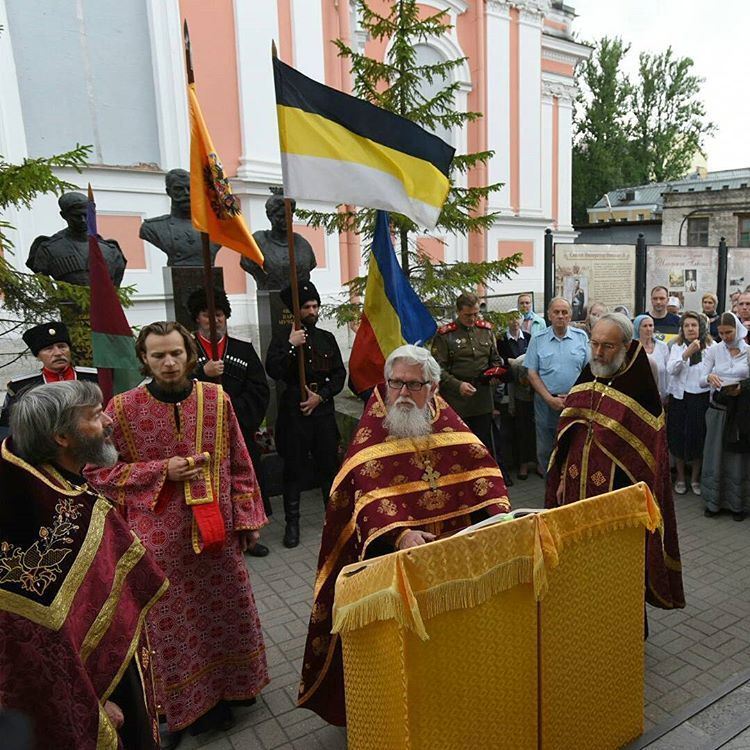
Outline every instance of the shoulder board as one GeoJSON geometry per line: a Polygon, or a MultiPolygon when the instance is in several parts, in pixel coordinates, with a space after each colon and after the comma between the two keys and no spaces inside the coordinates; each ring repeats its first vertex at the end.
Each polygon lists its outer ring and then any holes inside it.
{"type": "Polygon", "coordinates": [[[484,320],[478,320],[475,322],[475,326],[481,328],[490,329],[490,331],[493,327],[492,323],[488,321],[484,320]]]}
{"type": "Polygon", "coordinates": [[[572,330],[581,335],[582,335],[588,339],[588,335],[585,330],[581,328],[575,327],[571,325],[568,330],[572,330]]]}
{"type": "Polygon", "coordinates": [[[80,366],[75,366],[74,368],[76,372],[80,373],[84,373],[97,375],[99,371],[95,368],[80,366]]]}
{"type": "Polygon", "coordinates": [[[24,388],[27,384],[27,382],[41,377],[41,371],[37,371],[39,372],[26,374],[13,379],[7,383],[6,388],[11,395],[15,395],[19,390],[24,388]]]}
{"type": "Polygon", "coordinates": [[[457,325],[454,321],[438,328],[437,333],[442,335],[457,329],[457,325]]]}

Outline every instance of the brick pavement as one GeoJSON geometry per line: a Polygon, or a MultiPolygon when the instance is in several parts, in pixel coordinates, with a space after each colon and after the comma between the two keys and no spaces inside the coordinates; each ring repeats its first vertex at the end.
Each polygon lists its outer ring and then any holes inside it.
{"type": "MultiPolygon", "coordinates": [[[[688,606],[684,610],[668,612],[649,608],[650,636],[646,648],[646,670],[645,719],[647,728],[676,712],[679,708],[714,689],[732,675],[750,667],[750,591],[747,585],[747,572],[750,559],[750,520],[737,524],[729,515],[710,520],[703,517],[701,499],[690,494],[676,498],[677,512],[688,606]]],[[[196,738],[186,737],[180,747],[185,750],[199,747],[209,750],[240,750],[277,748],[307,750],[339,750],[346,747],[345,731],[326,724],[310,711],[294,706],[304,644],[323,515],[319,493],[306,493],[303,501],[301,545],[293,551],[282,548],[283,516],[280,498],[274,498],[275,517],[263,534],[263,541],[271,547],[271,554],[263,559],[247,558],[267,645],[271,682],[255,706],[236,711],[237,723],[230,733],[210,733],[196,738]]],[[[541,507],[543,483],[536,476],[518,483],[509,491],[514,507],[541,507]]],[[[680,750],[689,750],[691,743],[682,741],[680,750]]]]}

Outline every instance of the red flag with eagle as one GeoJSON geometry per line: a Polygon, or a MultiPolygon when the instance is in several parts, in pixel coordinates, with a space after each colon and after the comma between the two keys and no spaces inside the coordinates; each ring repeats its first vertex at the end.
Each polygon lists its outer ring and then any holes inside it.
{"type": "Polygon", "coordinates": [[[236,251],[263,267],[264,259],[241,214],[240,201],[233,193],[213,144],[200,108],[194,84],[188,84],[188,94],[191,128],[190,176],[191,188],[191,210],[193,226],[198,230],[208,234],[211,240],[236,251]]]}

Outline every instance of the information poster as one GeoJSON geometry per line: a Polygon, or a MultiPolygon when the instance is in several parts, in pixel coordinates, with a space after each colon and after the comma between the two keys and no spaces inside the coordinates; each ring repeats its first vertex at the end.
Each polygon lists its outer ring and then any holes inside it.
{"type": "Polygon", "coordinates": [[[702,295],[707,292],[716,293],[718,272],[718,252],[717,248],[665,246],[654,245],[647,248],[647,278],[646,301],[649,306],[649,293],[653,287],[659,285],[667,287],[669,297],[675,297],[679,300],[681,311],[691,310],[702,311],[701,301],[702,295]]]}
{"type": "Polygon", "coordinates": [[[731,248],[728,252],[727,293],[727,297],[725,301],[724,310],[731,311],[736,300],[740,293],[745,291],[750,285],[750,248],[731,248]]]}
{"type": "Polygon", "coordinates": [[[570,301],[573,322],[586,320],[589,306],[596,302],[604,303],[612,312],[618,307],[624,307],[629,317],[634,316],[636,255],[634,245],[566,244],[555,244],[555,282],[556,294],[570,301]]]}

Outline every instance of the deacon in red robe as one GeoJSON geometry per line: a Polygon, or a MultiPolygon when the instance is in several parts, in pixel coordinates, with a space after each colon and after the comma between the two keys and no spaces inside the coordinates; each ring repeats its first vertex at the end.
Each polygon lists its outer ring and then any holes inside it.
{"type": "Polygon", "coordinates": [[[386,383],[377,387],[369,400],[336,479],[328,501],[298,699],[299,705],[314,711],[331,724],[346,724],[341,646],[338,635],[331,635],[334,589],[337,575],[344,566],[365,558],[423,544],[452,533],[484,517],[510,510],[503,474],[485,447],[437,393],[441,368],[427,350],[407,344],[393,351],[385,363],[386,383]]]}
{"type": "Polygon", "coordinates": [[[91,483],[118,503],[133,530],[141,537],[170,578],[171,589],[147,619],[147,630],[154,653],[154,669],[159,709],[173,734],[191,725],[193,733],[232,726],[229,703],[251,701],[269,681],[260,624],[243,553],[258,541],[258,529],[267,523],[259,488],[230,400],[219,385],[188,380],[198,358],[194,339],[179,323],[152,323],[142,329],[135,348],[152,382],[116,396],[106,409],[114,421],[113,440],[120,458],[113,468],[92,468],[86,472],[91,483]]]}
{"type": "Polygon", "coordinates": [[[164,574],[109,500],[90,490],[80,472],[86,462],[104,465],[117,461],[117,454],[109,439],[111,420],[102,412],[101,393],[97,385],[80,380],[38,386],[17,399],[11,418],[13,437],[5,440],[0,451],[0,706],[29,718],[34,749],[71,748],[78,750],[157,749],[160,743],[151,672],[151,653],[143,632],[143,619],[168,587],[164,574]]]}
{"type": "Polygon", "coordinates": [[[556,445],[551,456],[546,491],[546,507],[553,507],[588,498],[643,481],[648,485],[660,507],[664,524],[659,534],[647,534],[646,575],[646,600],[653,605],[667,609],[685,607],[679,547],[672,492],[664,415],[657,385],[646,353],[639,341],[633,339],[632,323],[620,313],[607,313],[598,320],[591,332],[591,362],[584,369],[566,398],[559,424],[556,445]]]}

